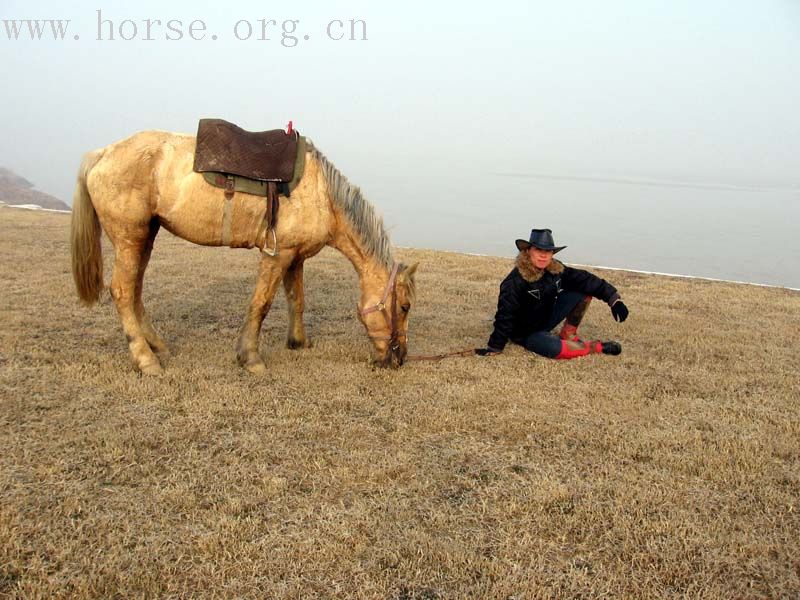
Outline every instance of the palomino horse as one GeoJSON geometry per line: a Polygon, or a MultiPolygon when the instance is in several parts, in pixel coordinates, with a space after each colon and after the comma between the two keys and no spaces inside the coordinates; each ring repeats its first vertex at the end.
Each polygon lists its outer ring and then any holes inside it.
{"type": "MultiPolygon", "coordinates": [[[[142,302],[143,279],[159,227],[193,243],[211,246],[223,246],[223,191],[208,184],[193,168],[195,137],[162,131],[145,131],[86,155],[80,167],[74,199],[71,228],[72,268],[79,298],[89,306],[98,300],[103,289],[103,268],[100,239],[102,226],[116,251],[110,290],[120,317],[135,366],[145,374],[158,374],[162,369],[158,355],[165,355],[167,347],[155,330],[142,302]]],[[[396,367],[402,365],[407,355],[407,316],[414,297],[415,266],[396,265],[382,221],[360,191],[309,141],[304,175],[288,200],[280,204],[276,231],[279,250],[276,257],[262,252],[258,278],[237,346],[238,363],[252,373],[262,374],[267,370],[258,349],[260,329],[279,285],[283,281],[289,312],[288,348],[309,347],[304,325],[303,263],[328,244],[349,258],[360,278],[358,315],[374,345],[374,364],[396,367]]],[[[266,231],[257,231],[264,208],[264,199],[237,192],[234,201],[233,235],[239,247],[264,247],[266,231]]]]}

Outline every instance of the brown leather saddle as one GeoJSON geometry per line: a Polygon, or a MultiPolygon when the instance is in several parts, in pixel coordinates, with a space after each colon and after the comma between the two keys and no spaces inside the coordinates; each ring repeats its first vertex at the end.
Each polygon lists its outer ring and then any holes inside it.
{"type": "Polygon", "coordinates": [[[250,132],[222,119],[200,119],[198,129],[194,165],[195,172],[221,172],[261,181],[287,182],[292,181],[297,152],[298,132],[293,130],[289,132],[279,129],[260,132],[250,132]]]}
{"type": "Polygon", "coordinates": [[[226,202],[230,203],[236,190],[266,197],[265,223],[267,230],[271,230],[274,244],[273,250],[267,250],[265,241],[263,251],[271,255],[277,255],[277,241],[275,233],[279,204],[279,193],[289,196],[291,190],[302,174],[302,164],[305,154],[304,141],[290,122],[287,130],[279,129],[260,132],[250,132],[222,119],[200,119],[198,128],[193,170],[204,175],[208,183],[223,188],[226,202]]]}

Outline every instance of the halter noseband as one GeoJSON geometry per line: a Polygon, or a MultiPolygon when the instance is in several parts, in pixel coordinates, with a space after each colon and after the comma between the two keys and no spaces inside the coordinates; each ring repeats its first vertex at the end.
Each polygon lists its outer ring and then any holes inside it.
{"type": "Polygon", "coordinates": [[[389,341],[391,350],[397,350],[399,338],[404,338],[407,334],[397,331],[396,298],[396,281],[399,268],[399,264],[394,262],[391,272],[388,283],[381,300],[377,304],[363,309],[359,309],[359,313],[363,317],[371,313],[381,311],[388,320],[391,332],[391,336],[378,336],[368,335],[372,340],[389,341]],[[389,305],[389,309],[387,312],[387,300],[390,300],[389,305]]]}

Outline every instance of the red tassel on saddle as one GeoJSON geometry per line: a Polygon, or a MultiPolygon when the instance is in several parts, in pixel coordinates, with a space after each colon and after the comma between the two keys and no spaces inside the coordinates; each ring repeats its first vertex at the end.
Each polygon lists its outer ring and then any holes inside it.
{"type": "Polygon", "coordinates": [[[290,120],[287,126],[287,135],[291,135],[293,131],[293,121],[290,120]]]}

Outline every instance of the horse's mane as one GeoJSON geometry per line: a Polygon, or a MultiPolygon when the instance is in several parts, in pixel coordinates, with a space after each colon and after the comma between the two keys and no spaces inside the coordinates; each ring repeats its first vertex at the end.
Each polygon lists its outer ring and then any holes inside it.
{"type": "Polygon", "coordinates": [[[340,209],[359,237],[364,251],[377,260],[389,270],[394,261],[389,237],[385,230],[383,220],[376,212],[374,207],[363,195],[359,187],[351,183],[336,167],[308,138],[307,142],[313,157],[319,162],[336,206],[340,209]]]}

